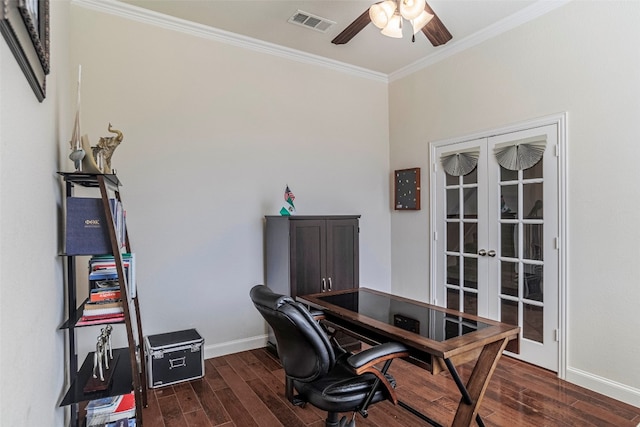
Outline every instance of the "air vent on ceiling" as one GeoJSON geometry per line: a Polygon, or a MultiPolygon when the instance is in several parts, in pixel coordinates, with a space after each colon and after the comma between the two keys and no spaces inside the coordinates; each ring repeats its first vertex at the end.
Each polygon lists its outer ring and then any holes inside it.
{"type": "Polygon", "coordinates": [[[321,17],[299,10],[298,10],[294,15],[289,18],[288,22],[294,24],[302,26],[322,32],[326,32],[331,26],[337,23],[321,17]]]}

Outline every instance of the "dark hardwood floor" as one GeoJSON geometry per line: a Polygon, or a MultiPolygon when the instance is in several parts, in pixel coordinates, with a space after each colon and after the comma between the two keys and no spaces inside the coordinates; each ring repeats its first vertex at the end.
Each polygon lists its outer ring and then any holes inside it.
{"type": "MultiPolygon", "coordinates": [[[[309,405],[304,408],[295,407],[284,399],[284,374],[279,362],[264,348],[206,360],[204,379],[149,390],[149,407],[143,411],[144,427],[248,427],[252,426],[323,427],[325,414],[309,405]]],[[[502,357],[489,385],[480,412],[486,426],[524,427],[559,426],[588,426],[635,427],[640,424],[640,409],[620,402],[557,379],[555,374],[507,357],[502,357]]],[[[399,398],[443,425],[450,425],[460,395],[449,374],[432,375],[402,360],[394,361],[390,371],[397,378],[399,398]]],[[[383,402],[370,407],[368,419],[357,416],[357,427],[413,427],[430,425],[405,410],[388,402],[383,402]]],[[[470,372],[470,365],[459,366],[461,376],[466,380],[470,372]]]]}

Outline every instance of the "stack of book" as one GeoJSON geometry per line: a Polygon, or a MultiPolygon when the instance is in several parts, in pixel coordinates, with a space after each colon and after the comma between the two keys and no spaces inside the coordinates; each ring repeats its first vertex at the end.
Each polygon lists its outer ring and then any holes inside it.
{"type": "Polygon", "coordinates": [[[122,301],[118,300],[119,301],[97,302],[93,302],[87,301],[84,306],[83,310],[83,314],[81,318],[77,323],[77,326],[81,326],[85,325],[116,322],[124,320],[124,311],[122,301]]]}
{"type": "MultiPolygon", "coordinates": [[[[76,325],[80,326],[116,322],[124,320],[124,311],[122,303],[122,297],[115,260],[112,255],[93,256],[89,262],[89,297],[83,306],[82,316],[76,325]]],[[[135,275],[134,270],[135,262],[135,255],[126,253],[122,255],[125,279],[129,288],[130,297],[135,296],[135,275]]]]}
{"type": "Polygon", "coordinates": [[[128,394],[98,399],[90,401],[86,406],[87,427],[118,427],[122,426],[127,427],[135,426],[135,397],[133,392],[128,394]]]}
{"type": "MultiPolygon", "coordinates": [[[[113,287],[119,286],[118,275],[115,259],[113,255],[92,256],[89,262],[89,278],[90,290],[113,287]]],[[[122,258],[125,277],[129,291],[129,298],[134,298],[136,294],[135,267],[135,253],[122,253],[122,258]]]]}

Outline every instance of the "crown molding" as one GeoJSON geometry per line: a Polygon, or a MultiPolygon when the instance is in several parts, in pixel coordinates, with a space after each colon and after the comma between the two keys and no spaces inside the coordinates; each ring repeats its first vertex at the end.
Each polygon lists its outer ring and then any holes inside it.
{"type": "Polygon", "coordinates": [[[453,40],[444,46],[437,48],[435,52],[409,65],[389,74],[385,74],[331,59],[219,29],[163,14],[114,0],[71,0],[72,4],[97,11],[187,34],[299,62],[331,69],[340,72],[385,83],[396,81],[501,34],[535,19],[570,2],[572,0],[540,0],[528,7],[460,40],[453,40]]]}
{"type": "Polygon", "coordinates": [[[451,42],[444,46],[437,49],[435,53],[429,55],[409,65],[389,74],[389,82],[398,80],[472,47],[535,19],[570,2],[572,0],[540,0],[512,15],[504,18],[496,23],[466,37],[460,40],[451,42]]]}
{"type": "Polygon", "coordinates": [[[340,72],[385,83],[389,82],[388,75],[308,53],[271,43],[174,17],[114,0],[71,0],[72,4],[89,9],[152,25],[219,42],[307,64],[325,67],[340,72]]]}

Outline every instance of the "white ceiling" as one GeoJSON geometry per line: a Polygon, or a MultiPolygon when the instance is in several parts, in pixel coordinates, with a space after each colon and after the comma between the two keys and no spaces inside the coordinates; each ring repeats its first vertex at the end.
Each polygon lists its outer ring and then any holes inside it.
{"type": "Polygon", "coordinates": [[[425,62],[435,56],[442,56],[443,52],[462,49],[535,18],[564,3],[568,0],[428,0],[429,4],[453,36],[452,40],[440,47],[433,47],[424,34],[418,33],[412,44],[409,26],[405,26],[405,35],[403,39],[393,39],[385,36],[371,23],[345,45],[334,45],[330,41],[373,4],[376,0],[259,0],[119,0],[124,3],[158,13],[233,33],[386,75],[392,75],[425,62]],[[337,22],[324,33],[286,22],[299,10],[337,22]]]}

